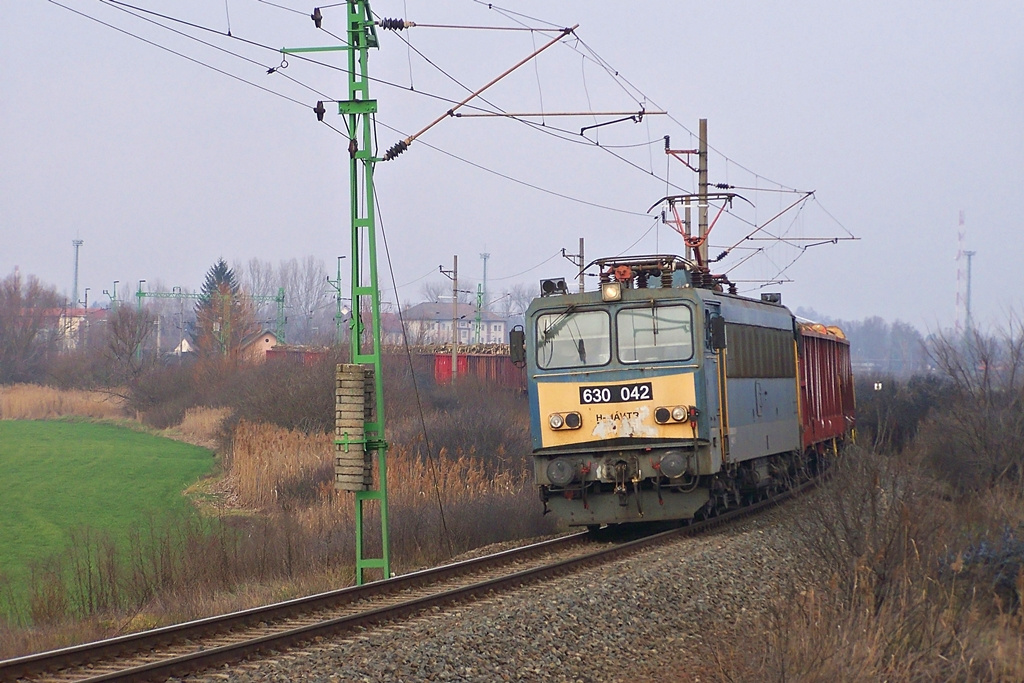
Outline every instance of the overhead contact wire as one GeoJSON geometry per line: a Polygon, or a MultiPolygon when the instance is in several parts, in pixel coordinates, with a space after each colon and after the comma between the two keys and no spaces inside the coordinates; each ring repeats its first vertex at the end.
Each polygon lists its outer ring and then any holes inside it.
{"type": "MultiPolygon", "coordinates": [[[[489,168],[454,154],[434,145],[421,141],[417,143],[478,169],[518,184],[553,196],[596,208],[629,215],[647,217],[649,214],[604,205],[557,192],[528,182],[489,168]]],[[[378,124],[400,135],[405,135],[400,130],[379,121],[378,124]]]]}
{"type": "Polygon", "coordinates": [[[56,0],[46,0],[48,2],[87,19],[165,51],[228,77],[256,88],[265,92],[305,107],[309,106],[307,104],[288,96],[250,81],[224,70],[206,63],[126,30],[80,11],[62,4],[56,0]]]}

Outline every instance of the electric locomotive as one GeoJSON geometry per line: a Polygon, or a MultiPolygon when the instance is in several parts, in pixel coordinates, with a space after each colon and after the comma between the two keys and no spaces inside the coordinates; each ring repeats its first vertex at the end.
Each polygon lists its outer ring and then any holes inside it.
{"type": "Polygon", "coordinates": [[[760,300],[739,296],[727,280],[677,255],[653,255],[595,260],[600,282],[597,291],[569,293],[563,280],[542,280],[542,294],[528,308],[524,329],[513,331],[512,354],[527,366],[535,481],[545,508],[569,524],[584,526],[698,518],[758,499],[805,476],[838,451],[851,436],[854,425],[852,377],[848,343],[838,330],[801,325],[776,294],[763,294],[760,300]]]}

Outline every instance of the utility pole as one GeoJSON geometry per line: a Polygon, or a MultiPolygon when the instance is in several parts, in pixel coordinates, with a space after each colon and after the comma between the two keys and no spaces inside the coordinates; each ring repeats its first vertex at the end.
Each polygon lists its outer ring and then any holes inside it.
{"type": "Polygon", "coordinates": [[[482,312],[485,306],[484,289],[482,285],[478,284],[476,296],[476,300],[474,328],[473,343],[478,344],[482,342],[482,312]]]}
{"type": "Polygon", "coordinates": [[[328,282],[336,292],[336,304],[337,308],[335,317],[336,327],[336,345],[342,345],[344,338],[343,304],[342,287],[341,261],[346,256],[337,256],[337,280],[331,280],[328,275],[328,282]]]}
{"type": "Polygon", "coordinates": [[[184,324],[184,299],[181,287],[176,286],[172,288],[172,294],[177,294],[179,301],[179,344],[177,347],[177,355],[180,364],[184,348],[185,325],[184,324]]]}
{"type": "Polygon", "coordinates": [[[79,304],[78,297],[79,262],[79,249],[84,243],[84,241],[80,239],[74,239],[72,242],[74,249],[74,265],[73,284],[71,300],[69,308],[77,308],[79,304]]]}
{"type": "Polygon", "coordinates": [[[112,292],[106,289],[102,290],[103,294],[108,296],[110,300],[110,304],[111,310],[116,311],[119,303],[117,296],[117,284],[120,282],[116,279],[113,283],[113,287],[112,292]]]}
{"type": "Polygon", "coordinates": [[[699,249],[699,262],[706,267],[708,263],[708,245],[706,240],[708,229],[708,169],[707,146],[707,119],[703,118],[699,120],[698,167],[698,219],[699,235],[701,242],[699,249]]]}
{"type": "Polygon", "coordinates": [[[487,296],[487,262],[490,257],[490,253],[481,253],[480,256],[483,261],[483,273],[482,292],[483,296],[484,306],[486,306],[487,296]]]}
{"type": "Polygon", "coordinates": [[[582,236],[579,240],[579,254],[570,254],[566,253],[566,249],[562,247],[562,256],[578,267],[579,292],[583,293],[585,289],[584,276],[584,269],[586,264],[584,258],[584,239],[582,236]]]}
{"type": "Polygon", "coordinates": [[[454,385],[456,381],[458,372],[457,361],[458,360],[457,353],[459,339],[458,330],[458,280],[457,255],[453,255],[453,267],[451,271],[444,271],[443,266],[439,266],[440,272],[451,279],[452,283],[452,348],[451,353],[452,375],[452,384],[454,385]]]}
{"type": "MultiPolygon", "coordinates": [[[[368,64],[369,49],[379,47],[375,24],[368,0],[349,0],[345,3],[346,23],[346,44],[341,46],[283,49],[282,54],[309,52],[343,51],[347,53],[347,99],[338,102],[338,113],[344,116],[350,162],[351,274],[352,332],[350,347],[352,364],[372,366],[373,408],[367,411],[360,443],[369,463],[376,454],[379,488],[374,491],[369,483],[355,491],[356,583],[362,585],[366,569],[381,569],[385,580],[391,577],[389,538],[384,396],[381,360],[381,330],[376,248],[374,170],[377,159],[374,155],[374,117],[377,111],[377,101],[370,98],[368,64]],[[364,502],[374,500],[379,502],[382,548],[380,558],[365,557],[363,526],[364,502]],[[370,315],[368,340],[363,338],[365,323],[361,317],[365,309],[370,315]]],[[[318,7],[310,17],[319,29],[324,18],[318,7]]],[[[313,109],[319,121],[323,121],[326,110],[322,101],[313,109]]],[[[336,437],[334,446],[346,448],[350,443],[336,437]]]]}
{"type": "MultiPolygon", "coordinates": [[[[137,300],[137,312],[139,314],[135,323],[137,329],[141,329],[141,315],[143,308],[143,298],[144,294],[142,285],[146,282],[145,278],[138,281],[137,300]]],[[[140,342],[136,348],[136,358],[141,361],[143,349],[142,348],[142,342],[140,338],[140,342]]]]}

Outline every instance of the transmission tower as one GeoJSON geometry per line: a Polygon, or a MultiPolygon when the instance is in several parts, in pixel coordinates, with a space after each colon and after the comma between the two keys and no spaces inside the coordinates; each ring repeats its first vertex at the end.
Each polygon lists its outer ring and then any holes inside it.
{"type": "Polygon", "coordinates": [[[74,239],[72,242],[74,249],[74,260],[73,283],[71,298],[69,308],[77,308],[79,303],[78,298],[79,261],[79,249],[84,243],[84,241],[80,239],[74,239]]]}
{"type": "Polygon", "coordinates": [[[958,244],[956,259],[957,268],[956,279],[956,305],[955,334],[961,334],[966,330],[965,321],[967,313],[968,268],[969,258],[964,248],[964,243],[966,235],[965,222],[965,213],[962,209],[959,213],[959,224],[957,236],[958,244]]]}

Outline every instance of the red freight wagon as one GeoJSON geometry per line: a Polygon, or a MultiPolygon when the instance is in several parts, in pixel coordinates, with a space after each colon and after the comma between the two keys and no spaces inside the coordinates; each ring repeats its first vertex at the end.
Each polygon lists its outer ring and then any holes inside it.
{"type": "MultiPolygon", "coordinates": [[[[513,389],[526,390],[526,376],[524,368],[516,367],[508,354],[458,354],[458,372],[460,377],[474,377],[483,383],[513,389]]],[[[451,353],[435,354],[434,376],[436,384],[449,384],[451,380],[451,353]]]]}
{"type": "Polygon", "coordinates": [[[854,400],[854,386],[850,355],[850,344],[838,327],[827,327],[821,324],[801,323],[799,327],[800,335],[800,359],[799,370],[802,434],[804,448],[842,436],[853,429],[855,423],[854,400]]]}

